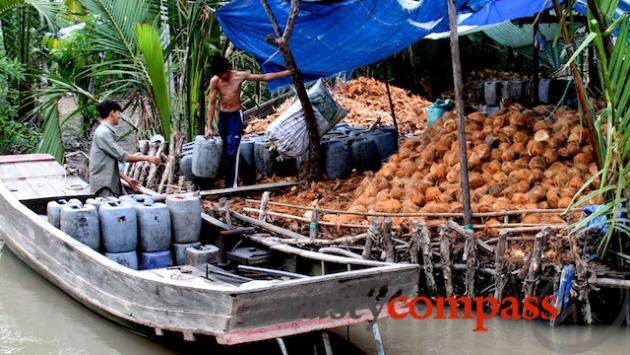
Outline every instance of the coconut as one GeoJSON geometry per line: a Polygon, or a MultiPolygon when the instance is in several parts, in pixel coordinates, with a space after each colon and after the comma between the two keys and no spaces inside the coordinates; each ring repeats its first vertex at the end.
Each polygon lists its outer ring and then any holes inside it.
{"type": "Polygon", "coordinates": [[[531,159],[528,165],[529,169],[533,169],[544,170],[548,167],[543,157],[536,156],[531,159]]]}
{"type": "Polygon", "coordinates": [[[377,201],[374,210],[377,212],[391,213],[395,213],[400,212],[402,206],[400,201],[395,199],[387,199],[389,200],[385,200],[377,201]]]}
{"type": "Polygon", "coordinates": [[[521,222],[527,224],[539,224],[540,222],[540,217],[536,215],[523,215],[521,222]]]}
{"type": "Polygon", "coordinates": [[[439,187],[432,186],[432,187],[427,188],[425,192],[425,197],[427,201],[433,201],[437,200],[438,197],[441,192],[439,188],[439,187]]]}

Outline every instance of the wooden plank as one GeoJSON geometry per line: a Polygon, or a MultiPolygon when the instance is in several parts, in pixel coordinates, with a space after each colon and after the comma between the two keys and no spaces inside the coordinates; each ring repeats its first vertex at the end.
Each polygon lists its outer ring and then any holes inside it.
{"type": "Polygon", "coordinates": [[[0,164],[13,163],[25,162],[48,161],[55,161],[54,157],[48,154],[25,154],[21,155],[8,155],[0,156],[0,164]]]}
{"type": "Polygon", "coordinates": [[[300,182],[294,181],[290,181],[286,182],[279,182],[262,184],[243,186],[234,188],[230,188],[216,189],[200,191],[199,194],[202,196],[219,196],[235,194],[246,192],[262,191],[269,190],[273,190],[291,187],[299,185],[300,182]]]}

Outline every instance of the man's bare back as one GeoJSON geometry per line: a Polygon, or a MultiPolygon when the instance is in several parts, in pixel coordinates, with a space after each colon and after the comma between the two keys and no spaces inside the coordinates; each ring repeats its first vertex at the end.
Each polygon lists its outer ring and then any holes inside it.
{"type": "Polygon", "coordinates": [[[213,77],[210,82],[210,89],[208,109],[207,114],[208,120],[206,128],[206,137],[214,136],[212,125],[216,112],[216,102],[218,97],[220,111],[225,112],[232,112],[239,111],[241,107],[241,103],[240,96],[242,83],[247,80],[258,81],[269,81],[281,78],[292,74],[289,70],[274,73],[260,74],[252,74],[248,72],[229,70],[213,77]]]}

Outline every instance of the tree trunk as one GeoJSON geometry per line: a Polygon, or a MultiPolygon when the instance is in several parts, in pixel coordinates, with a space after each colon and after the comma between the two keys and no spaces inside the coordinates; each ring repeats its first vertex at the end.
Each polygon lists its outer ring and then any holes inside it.
{"type": "Polygon", "coordinates": [[[307,164],[305,164],[305,170],[302,172],[303,178],[310,182],[318,180],[321,176],[321,167],[319,149],[320,140],[315,113],[308,97],[303,81],[303,79],[288,45],[295,21],[299,12],[298,4],[298,0],[291,0],[291,7],[290,14],[285,27],[284,32],[281,32],[277,22],[266,0],[260,0],[271,22],[277,37],[275,39],[271,34],[267,38],[267,42],[278,47],[286,64],[288,69],[292,71],[291,77],[299,100],[302,106],[309,133],[309,154],[307,164]]]}

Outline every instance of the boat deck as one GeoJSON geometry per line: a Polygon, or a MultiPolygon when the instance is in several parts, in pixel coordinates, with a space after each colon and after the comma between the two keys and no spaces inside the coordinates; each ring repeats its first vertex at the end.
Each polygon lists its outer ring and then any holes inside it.
{"type": "Polygon", "coordinates": [[[9,191],[13,193],[16,198],[23,201],[30,200],[48,199],[58,197],[68,198],[86,196],[90,196],[89,187],[81,178],[74,176],[66,176],[64,169],[51,155],[45,154],[31,154],[27,155],[0,156],[0,180],[9,191]]]}

